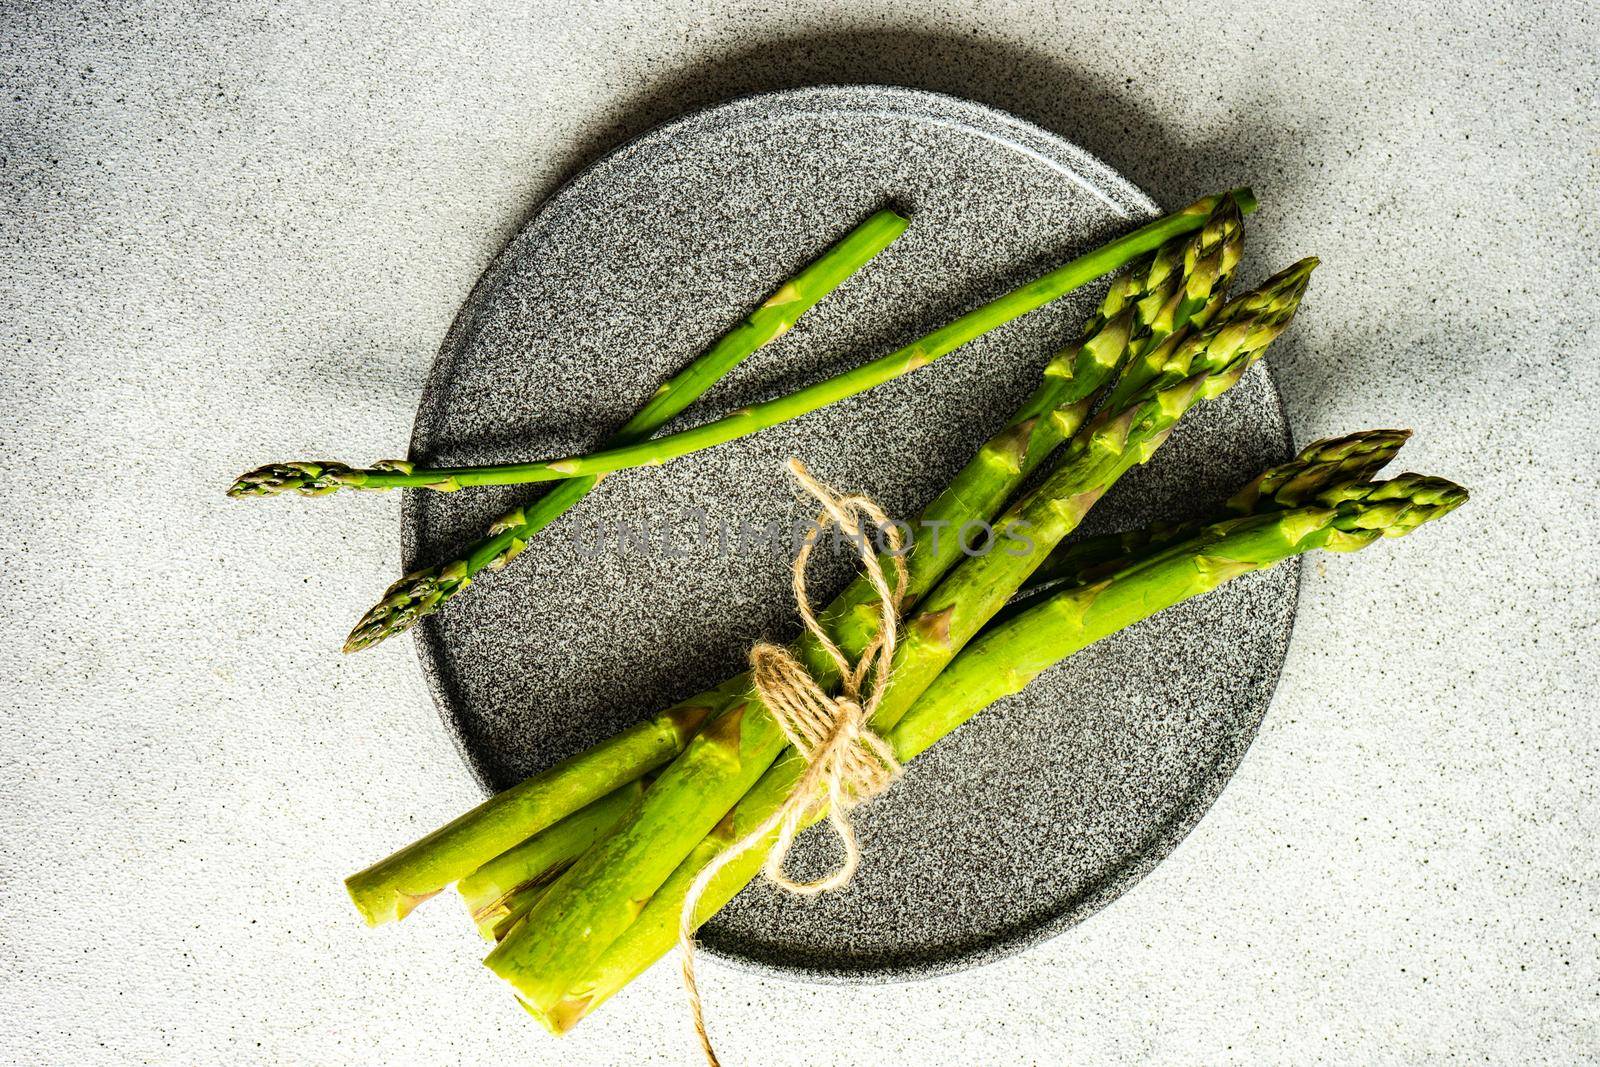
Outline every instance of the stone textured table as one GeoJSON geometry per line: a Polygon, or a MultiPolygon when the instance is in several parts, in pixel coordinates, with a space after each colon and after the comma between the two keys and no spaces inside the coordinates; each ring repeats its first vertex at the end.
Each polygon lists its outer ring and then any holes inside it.
{"type": "Polygon", "coordinates": [[[1216,5],[846,2],[773,5],[383,4],[362,12],[236,4],[200,15],[177,3],[16,5],[4,22],[0,164],[6,255],[0,267],[0,543],[5,546],[0,772],[0,1060],[12,1063],[697,1063],[672,967],[660,967],[559,1045],[472,971],[480,950],[448,906],[374,933],[361,929],[338,884],[343,873],[473,803],[475,792],[428,701],[405,643],[342,659],[335,645],[397,565],[396,497],[239,505],[220,493],[232,473],[272,455],[403,453],[420,382],[455,309],[490,258],[559,178],[620,138],[685,109],[753,90],[822,82],[883,81],[948,91],[1006,108],[1079,141],[1168,203],[1248,180],[1266,205],[1252,225],[1252,268],[1313,251],[1324,259],[1311,303],[1275,362],[1298,440],[1375,424],[1417,427],[1408,465],[1471,485],[1470,509],[1412,540],[1308,566],[1296,633],[1276,702],[1237,779],[1176,855],[1113,907],[1054,942],[996,966],[924,983],[855,989],[789,985],[708,963],[703,981],[729,1063],[1569,1062],[1597,1058],[1597,651],[1595,264],[1600,219],[1595,8],[1586,4],[1287,4],[1229,14],[1216,5]]]}

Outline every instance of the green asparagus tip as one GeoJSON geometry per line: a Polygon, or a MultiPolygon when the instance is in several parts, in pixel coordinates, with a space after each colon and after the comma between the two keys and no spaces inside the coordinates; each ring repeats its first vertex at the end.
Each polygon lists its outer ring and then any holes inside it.
{"type": "Polygon", "coordinates": [[[1327,544],[1328,548],[1337,552],[1357,549],[1377,537],[1401,537],[1425,523],[1443,517],[1467,502],[1469,495],[1466,489],[1444,479],[1407,473],[1385,482],[1374,483],[1354,482],[1332,487],[1317,495],[1317,502],[1339,512],[1332,525],[1347,534],[1348,540],[1327,544]]]}
{"type": "Polygon", "coordinates": [[[1306,446],[1295,459],[1299,465],[1324,464],[1344,464],[1343,474],[1351,475],[1358,473],[1370,475],[1391,461],[1412,435],[1412,431],[1400,429],[1375,429],[1353,433],[1342,437],[1320,439],[1306,446]]]}
{"type": "Polygon", "coordinates": [[[406,575],[391,585],[381,600],[365,613],[348,636],[342,648],[345,654],[361,651],[409,629],[424,616],[433,612],[446,601],[471,584],[464,562],[458,560],[444,566],[426,569],[406,575]]]}
{"type": "Polygon", "coordinates": [[[246,472],[237,477],[227,490],[227,495],[232,498],[276,495],[288,491],[304,482],[306,475],[297,465],[283,464],[270,464],[246,472]]]}
{"type": "Polygon", "coordinates": [[[1252,290],[1231,302],[1241,311],[1265,311],[1285,319],[1293,315],[1309,284],[1310,275],[1320,262],[1316,257],[1306,257],[1273,275],[1252,290]]]}
{"type": "Polygon", "coordinates": [[[299,461],[265,465],[240,475],[226,492],[229,497],[237,498],[278,495],[289,491],[309,496],[326,494],[351,485],[357,480],[351,468],[336,461],[299,461]]]}
{"type": "Polygon", "coordinates": [[[1230,194],[1242,215],[1248,215],[1254,213],[1259,208],[1259,203],[1252,190],[1248,187],[1239,187],[1231,190],[1230,194]]]}
{"type": "Polygon", "coordinates": [[[1376,429],[1358,432],[1341,437],[1321,439],[1308,445],[1291,461],[1270,468],[1240,490],[1228,503],[1229,510],[1243,515],[1257,511],[1265,501],[1276,507],[1294,507],[1302,505],[1309,497],[1333,485],[1351,481],[1367,481],[1393,459],[1411,435],[1407,430],[1376,429]]]}

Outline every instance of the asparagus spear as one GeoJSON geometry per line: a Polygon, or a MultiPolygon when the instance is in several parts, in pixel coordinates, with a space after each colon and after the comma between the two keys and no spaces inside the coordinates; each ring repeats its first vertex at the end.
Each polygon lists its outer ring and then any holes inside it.
{"type": "MultiPolygon", "coordinates": [[[[1126,410],[1100,413],[1077,434],[1050,476],[996,524],[997,543],[1015,530],[1033,541],[1029,552],[993,551],[966,560],[949,573],[902,631],[891,680],[872,725],[881,732],[889,728],[966,641],[1008,600],[1027,576],[1125,470],[1149,458],[1187,409],[1231,386],[1289,322],[1316,261],[1306,259],[1221,310],[1213,325],[1189,337],[1176,333],[1160,346],[1169,350],[1161,371],[1126,410]]],[[[574,864],[484,962],[537,1011],[551,1011],[574,982],[635,918],[641,905],[768,768],[785,747],[783,733],[754,695],[708,724],[652,786],[640,809],[574,864]]]]}
{"type": "MultiPolygon", "coordinates": [[[[1405,475],[1387,483],[1366,483],[1371,472],[1358,472],[1354,480],[1323,485],[1324,496],[1306,506],[1235,516],[1194,530],[1191,537],[1141,557],[1124,558],[1098,579],[1084,579],[1045,598],[1027,613],[990,629],[966,648],[922,695],[888,737],[900,761],[910,760],[995,700],[1021,689],[1041,670],[1141,619],[1215,588],[1231,578],[1317,548],[1344,551],[1362,548],[1380,536],[1402,536],[1423,522],[1440,517],[1467,499],[1465,491],[1444,481],[1405,475]]],[[[679,916],[692,881],[715,856],[770,816],[802,769],[792,752],[773,771],[793,763],[787,774],[768,774],[671,875],[632,923],[549,1011],[529,1010],[553,1032],[564,1033],[671,949],[677,940],[679,916]]],[[[726,904],[761,871],[775,836],[739,856],[710,881],[697,907],[697,928],[726,904]]]]}
{"type": "Polygon", "coordinates": [[[1111,576],[1060,591],[977,639],[963,654],[967,661],[942,675],[924,692],[931,697],[902,718],[891,734],[896,751],[916,756],[987,704],[1020,691],[1048,666],[1103,636],[1149,615],[1149,587],[1162,589],[1163,607],[1206,591],[1234,577],[1269,567],[1289,556],[1316,549],[1341,552],[1358,550],[1381,537],[1398,537],[1458,507],[1467,497],[1465,490],[1442,479],[1403,474],[1385,482],[1349,481],[1337,483],[1317,494],[1304,506],[1231,518],[1207,526],[1179,544],[1156,548],[1111,576]],[[1005,669],[984,677],[998,660],[1005,669]]]}
{"type": "MultiPolygon", "coordinates": [[[[923,366],[994,329],[1040,307],[1206,223],[1215,204],[1198,211],[1195,206],[1154,221],[981,306],[896,351],[791,394],[737,411],[730,416],[665,437],[632,441],[589,454],[545,461],[482,466],[425,468],[404,460],[387,460],[363,470],[335,461],[300,461],[267,465],[242,474],[228,491],[231,496],[265,496],[291,492],[314,496],[345,489],[382,490],[404,487],[451,491],[470,486],[518,484],[597,475],[637,466],[658,465],[793,419],[891,380],[923,366]]],[[[1254,208],[1254,199],[1246,189],[1226,194],[1242,208],[1254,208]]]]}
{"type": "MultiPolygon", "coordinates": [[[[496,796],[441,829],[345,881],[348,892],[370,925],[401,919],[421,902],[512,846],[673,757],[697,727],[722,706],[723,694],[715,689],[686,701],[496,796]]],[[[612,440],[631,441],[648,436],[699,397],[716,381],[754,351],[787,331],[801,315],[898,237],[909,224],[905,217],[886,209],[874,214],[780,289],[706,353],[660,387],[612,440]]],[[[346,641],[345,652],[361,649],[408,628],[461,590],[485,567],[497,569],[521,552],[533,535],[588,494],[598,478],[576,478],[556,487],[534,504],[502,518],[464,558],[406,576],[390,587],[382,601],[366,614],[346,641]]],[[[229,494],[253,495],[254,490],[237,484],[229,494]]]]}
{"type": "Polygon", "coordinates": [[[530,900],[529,891],[546,885],[614,825],[640,800],[644,787],[644,779],[627,784],[492,859],[457,883],[457,889],[481,933],[491,938],[497,923],[519,907],[519,900],[530,900]]]}
{"type": "MultiPolygon", "coordinates": [[[[1132,351],[1165,339],[1191,317],[1206,318],[1220,301],[1240,253],[1239,202],[1253,203],[1244,191],[1205,198],[1177,214],[1200,220],[1161,247],[1147,265],[1112,286],[1081,339],[1050,362],[1040,384],[1009,424],[990,440],[923,514],[908,562],[907,604],[916,602],[962,555],[953,538],[926,537],[927,530],[960,529],[970,521],[992,519],[1012,493],[1062,439],[1081,427],[1092,399],[1132,351]]],[[[743,710],[748,700],[748,675],[741,674],[708,693],[698,694],[566,764],[557,765],[349,880],[346,886],[370,924],[403,917],[414,905],[494,856],[614,788],[668,762],[712,711],[743,710]]],[[[858,656],[869,640],[874,595],[865,579],[858,577],[821,616],[847,654],[858,656]]],[[[831,677],[832,662],[804,638],[801,648],[819,678],[831,677]]]]}
{"type": "MultiPolygon", "coordinates": [[[[905,231],[909,219],[887,208],[872,215],[776,291],[761,306],[702,355],[660,387],[606,445],[616,448],[646,440],[758,349],[786,333],[802,315],[870,261],[905,231]]],[[[588,495],[600,479],[593,475],[570,479],[524,508],[517,508],[493,524],[486,535],[455,560],[408,574],[391,585],[379,602],[360,619],[345,642],[344,652],[358,651],[405,630],[441,606],[486,569],[497,571],[522,552],[536,534],[588,495]]],[[[243,477],[230,491],[230,495],[260,495],[265,486],[282,484],[281,475],[267,474],[260,483],[243,477]]]]}

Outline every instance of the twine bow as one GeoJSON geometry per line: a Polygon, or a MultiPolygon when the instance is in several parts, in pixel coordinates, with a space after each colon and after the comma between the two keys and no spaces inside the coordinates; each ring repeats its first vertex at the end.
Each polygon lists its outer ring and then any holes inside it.
{"type": "Polygon", "coordinates": [[[694,969],[695,912],[703,893],[720,870],[776,832],[777,836],[763,868],[766,878],[782,888],[800,895],[815,895],[847,886],[860,864],[859,844],[848,814],[852,807],[884,791],[902,772],[889,744],[868,727],[886,688],[896,643],[898,612],[908,581],[901,533],[872,499],[859,494],[840,495],[816,479],[797,458],[787,465],[802,488],[824,508],[802,543],[793,563],[792,587],[804,627],[840,674],[839,696],[830,695],[788,648],[762,642],[750,652],[753,687],[789,742],[806,761],[807,767],[778,810],[704,866],[691,885],[680,914],[679,931],[683,978],[700,1044],[711,1067],[720,1065],[708,1034],[694,969]],[[857,546],[864,574],[878,599],[880,617],[877,634],[853,664],[829,636],[813,612],[804,573],[817,542],[832,524],[857,546]],[[783,867],[798,830],[825,806],[829,823],[844,849],[844,859],[833,872],[815,881],[795,881],[783,867]],[[868,527],[885,535],[894,576],[892,587],[878,553],[871,546],[868,527]]]}

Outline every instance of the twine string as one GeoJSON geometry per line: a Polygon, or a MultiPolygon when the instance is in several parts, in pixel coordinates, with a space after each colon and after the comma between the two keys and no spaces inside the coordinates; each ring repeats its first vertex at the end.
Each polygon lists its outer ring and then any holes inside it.
{"type": "Polygon", "coordinates": [[[848,885],[860,864],[859,842],[848,816],[852,807],[884,791],[901,773],[901,767],[888,743],[868,727],[885,691],[896,645],[898,614],[908,583],[902,532],[868,496],[837,493],[814,477],[799,459],[791,459],[787,467],[802,488],[823,507],[802,543],[793,562],[792,588],[804,627],[840,674],[839,696],[830,695],[788,647],[759,643],[750,652],[753,688],[790,743],[806,762],[806,768],[777,810],[711,860],[698,874],[686,895],[679,922],[682,976],[699,1042],[710,1067],[721,1067],[708,1033],[694,967],[696,910],[709,884],[730,863],[777,833],[762,870],[769,881],[790,892],[811,897],[848,885]],[[878,632],[853,664],[817,620],[807,589],[806,570],[819,539],[833,525],[855,544],[865,574],[880,608],[878,632]],[[844,850],[843,860],[831,873],[812,881],[795,880],[783,869],[799,829],[825,807],[829,824],[844,850]],[[886,537],[893,576],[892,583],[870,541],[869,529],[886,537]]]}

